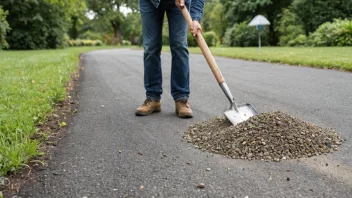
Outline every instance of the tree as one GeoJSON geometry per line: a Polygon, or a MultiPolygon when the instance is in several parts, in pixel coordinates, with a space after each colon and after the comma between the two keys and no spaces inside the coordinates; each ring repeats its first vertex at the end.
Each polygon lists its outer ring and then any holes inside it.
{"type": "Polygon", "coordinates": [[[276,30],[279,34],[280,35],[279,40],[279,45],[282,46],[286,46],[291,42],[293,41],[301,35],[304,35],[304,31],[303,28],[302,23],[296,14],[295,14],[289,9],[284,9],[284,10],[281,17],[280,15],[280,19],[277,23],[275,28],[276,30]]]}
{"type": "Polygon", "coordinates": [[[8,47],[8,44],[5,38],[6,34],[10,29],[10,27],[6,19],[6,17],[8,14],[8,12],[3,10],[1,6],[0,7],[0,50],[8,47]]]}
{"type": "Polygon", "coordinates": [[[219,0],[224,6],[225,19],[226,19],[229,27],[236,23],[240,23],[244,21],[248,21],[252,19],[259,14],[266,16],[271,23],[269,27],[270,32],[269,35],[269,43],[272,45],[276,45],[278,42],[278,35],[274,27],[274,25],[278,19],[278,15],[282,12],[282,9],[287,7],[291,4],[293,0],[235,0],[219,0]]]}
{"type": "Polygon", "coordinates": [[[121,30],[123,38],[126,39],[130,40],[131,43],[136,44],[136,43],[134,40],[135,37],[139,37],[142,33],[141,18],[140,14],[136,12],[131,12],[133,13],[128,13],[126,17],[125,16],[125,20],[121,26],[121,30]]]}
{"type": "Polygon", "coordinates": [[[9,14],[7,19],[11,26],[11,30],[7,35],[7,40],[10,46],[10,49],[35,49],[58,48],[64,46],[64,36],[69,26],[70,17],[82,8],[81,0],[28,0],[24,1],[20,0],[3,0],[0,4],[3,5],[4,9],[8,10],[9,14]]]}
{"type": "Polygon", "coordinates": [[[221,38],[223,37],[227,27],[227,22],[225,19],[224,10],[225,10],[224,6],[217,1],[217,2],[212,12],[211,12],[209,20],[210,20],[209,25],[211,30],[213,30],[219,38],[221,38]]]}
{"type": "Polygon", "coordinates": [[[352,0],[335,0],[331,1],[323,0],[294,0],[293,4],[293,11],[299,18],[302,21],[306,36],[313,32],[322,24],[326,22],[332,22],[336,18],[341,18],[343,19],[352,17],[352,0]]]}
{"type": "Polygon", "coordinates": [[[95,14],[95,19],[99,21],[104,24],[108,24],[112,27],[115,41],[115,43],[117,43],[121,42],[121,26],[123,25],[125,16],[124,15],[119,8],[124,7],[131,8],[132,12],[136,12],[138,8],[138,1],[136,0],[86,0],[88,8],[95,14]]]}

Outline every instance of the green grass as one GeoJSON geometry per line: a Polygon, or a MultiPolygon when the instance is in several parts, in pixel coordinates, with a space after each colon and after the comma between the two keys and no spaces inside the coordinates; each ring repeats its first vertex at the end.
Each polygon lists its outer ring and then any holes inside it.
{"type": "Polygon", "coordinates": [[[0,51],[0,176],[3,176],[10,172],[14,171],[23,166],[32,157],[38,154],[37,148],[38,142],[30,139],[35,133],[37,129],[36,125],[43,122],[47,114],[53,111],[53,105],[64,99],[66,94],[65,85],[70,80],[70,76],[77,67],[78,63],[78,55],[82,52],[103,48],[101,47],[85,47],[83,48],[71,48],[60,50],[19,51],[0,51]]]}
{"type": "MultiPolygon", "coordinates": [[[[321,47],[317,48],[301,47],[263,47],[260,54],[258,54],[258,48],[232,48],[220,47],[218,48],[212,48],[210,49],[213,55],[220,56],[257,61],[261,61],[293,65],[305,66],[334,69],[349,71],[352,71],[352,47],[321,47]]],[[[189,48],[190,52],[195,53],[201,53],[200,48],[189,48]]],[[[169,47],[164,47],[164,51],[169,51],[169,47]]]]}

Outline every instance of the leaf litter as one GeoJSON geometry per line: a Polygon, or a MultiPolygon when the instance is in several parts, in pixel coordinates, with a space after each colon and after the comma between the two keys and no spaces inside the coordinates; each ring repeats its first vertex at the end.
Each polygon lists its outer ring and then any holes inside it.
{"type": "Polygon", "coordinates": [[[275,111],[267,113],[262,113],[252,117],[245,121],[234,126],[228,121],[226,117],[216,117],[210,120],[192,125],[188,129],[183,136],[189,143],[193,143],[200,150],[223,155],[235,159],[260,160],[280,162],[281,160],[292,159],[305,158],[333,152],[337,151],[342,142],[341,134],[331,129],[320,127],[300,120],[280,111],[275,111]]]}

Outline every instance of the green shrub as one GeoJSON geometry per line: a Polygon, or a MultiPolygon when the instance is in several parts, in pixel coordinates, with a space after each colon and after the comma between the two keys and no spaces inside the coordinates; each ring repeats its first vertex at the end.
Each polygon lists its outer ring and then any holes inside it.
{"type": "Polygon", "coordinates": [[[103,44],[103,42],[99,40],[84,40],[78,39],[76,40],[68,40],[67,43],[68,46],[72,47],[89,46],[102,46],[103,44]]]}
{"type": "Polygon", "coordinates": [[[162,44],[165,45],[169,45],[170,44],[169,40],[169,36],[165,35],[163,35],[162,38],[162,44]]]}
{"type": "Polygon", "coordinates": [[[216,46],[217,41],[216,37],[217,39],[217,36],[215,32],[211,31],[209,32],[205,32],[203,35],[204,38],[206,42],[209,47],[214,46],[216,46]]]}
{"type": "Polygon", "coordinates": [[[122,45],[125,46],[130,46],[131,44],[131,42],[127,40],[122,40],[122,45]]]}
{"type": "Polygon", "coordinates": [[[191,33],[188,32],[187,37],[188,46],[191,47],[196,47],[197,46],[197,42],[195,38],[193,37],[191,33]]]}
{"type": "Polygon", "coordinates": [[[65,45],[64,39],[64,35],[67,29],[68,23],[67,16],[62,7],[57,4],[51,3],[47,1],[34,1],[13,0],[9,1],[1,1],[4,10],[8,10],[7,22],[11,25],[11,29],[6,37],[10,49],[37,49],[60,48],[65,45]]]}
{"type": "Polygon", "coordinates": [[[0,7],[0,50],[6,48],[8,48],[8,44],[5,38],[7,33],[10,29],[8,22],[6,21],[6,17],[8,14],[8,12],[3,10],[1,5],[0,7]]]}
{"type": "Polygon", "coordinates": [[[336,19],[332,22],[327,22],[323,24],[313,33],[309,36],[308,41],[310,45],[315,46],[352,46],[352,20],[343,19],[336,19]]]}
{"type": "MultiPolygon", "coordinates": [[[[300,45],[301,42],[302,44],[303,39],[302,35],[304,35],[304,31],[303,26],[301,22],[295,13],[291,12],[291,10],[289,9],[284,9],[283,13],[275,29],[279,34],[279,45],[282,46],[287,46],[287,45],[291,46],[295,46],[300,45]],[[295,40],[299,37],[300,40],[295,40]]],[[[305,40],[302,45],[305,45],[305,40]]]]}
{"type": "Polygon", "coordinates": [[[342,22],[341,27],[341,28],[336,31],[337,39],[336,37],[336,42],[338,46],[352,46],[352,20],[346,20],[342,22]]]}
{"type": "Polygon", "coordinates": [[[78,37],[79,39],[88,40],[103,40],[103,35],[99,34],[101,33],[92,32],[88,30],[88,31],[85,32],[78,37]]]}
{"type": "Polygon", "coordinates": [[[300,35],[296,38],[292,40],[291,40],[286,44],[289,46],[305,46],[307,42],[307,38],[306,35],[302,34],[300,35]]]}
{"type": "MultiPolygon", "coordinates": [[[[226,30],[225,35],[223,39],[223,44],[227,46],[242,46],[240,47],[257,46],[258,44],[258,32],[257,28],[249,26],[247,22],[243,22],[239,24],[235,24],[231,27],[226,30]]],[[[261,44],[263,45],[267,45],[268,43],[268,39],[267,41],[268,35],[268,28],[263,27],[265,28],[261,31],[261,44]]]]}

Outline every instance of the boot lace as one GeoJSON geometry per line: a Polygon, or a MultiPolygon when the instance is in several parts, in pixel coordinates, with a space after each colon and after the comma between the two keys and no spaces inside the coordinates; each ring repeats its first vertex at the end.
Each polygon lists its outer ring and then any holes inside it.
{"type": "Polygon", "coordinates": [[[152,101],[152,99],[148,98],[144,101],[143,106],[148,106],[152,101]]]}
{"type": "Polygon", "coordinates": [[[189,108],[189,104],[187,100],[180,100],[178,101],[180,105],[180,107],[184,107],[189,108]]]}

